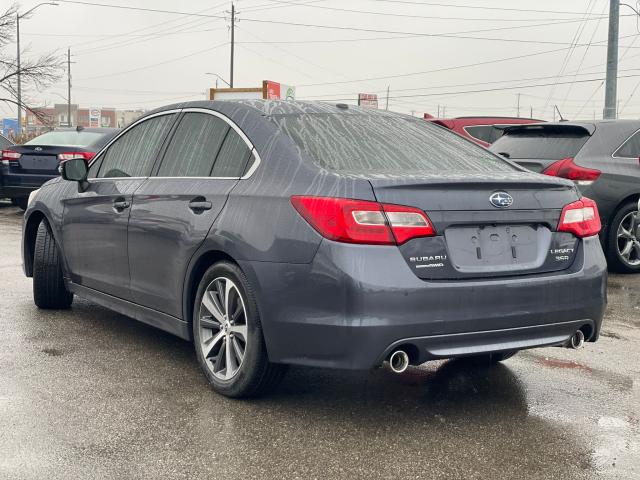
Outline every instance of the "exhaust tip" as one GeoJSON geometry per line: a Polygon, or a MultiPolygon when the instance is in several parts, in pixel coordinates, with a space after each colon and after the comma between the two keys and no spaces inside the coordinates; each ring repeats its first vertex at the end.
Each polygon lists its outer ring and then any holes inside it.
{"type": "Polygon", "coordinates": [[[569,344],[571,348],[576,350],[582,348],[584,344],[585,340],[585,338],[584,334],[581,330],[577,330],[571,338],[569,344]]]}
{"type": "Polygon", "coordinates": [[[389,360],[389,365],[391,369],[395,373],[402,373],[408,369],[409,363],[409,356],[405,351],[401,350],[396,350],[390,355],[389,360]]]}

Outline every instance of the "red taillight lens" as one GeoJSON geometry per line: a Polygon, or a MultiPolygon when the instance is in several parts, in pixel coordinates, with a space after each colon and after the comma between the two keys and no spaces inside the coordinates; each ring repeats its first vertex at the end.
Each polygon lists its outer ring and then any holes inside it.
{"type": "Polygon", "coordinates": [[[415,208],[396,205],[382,204],[370,201],[341,198],[305,196],[294,196],[290,199],[294,207],[306,221],[322,235],[328,239],[341,242],[352,243],[382,245],[392,245],[401,244],[413,238],[435,235],[435,231],[425,213],[415,208]]]}
{"type": "Polygon", "coordinates": [[[11,162],[16,162],[20,159],[21,155],[21,154],[12,150],[2,150],[2,157],[1,155],[2,164],[7,165],[11,162]]]}
{"type": "Polygon", "coordinates": [[[601,223],[596,203],[587,197],[583,197],[579,200],[567,205],[563,208],[557,230],[560,232],[567,232],[572,233],[578,237],[582,238],[597,235],[601,229],[601,223]]]}
{"type": "Polygon", "coordinates": [[[553,163],[542,172],[547,175],[552,176],[569,179],[581,185],[587,185],[592,183],[599,178],[601,173],[599,170],[582,167],[575,164],[573,158],[566,158],[553,163]]]}
{"type": "Polygon", "coordinates": [[[96,154],[95,152],[77,151],[79,152],[67,152],[58,154],[58,160],[62,162],[63,161],[79,158],[83,158],[87,161],[91,160],[96,154]]]}

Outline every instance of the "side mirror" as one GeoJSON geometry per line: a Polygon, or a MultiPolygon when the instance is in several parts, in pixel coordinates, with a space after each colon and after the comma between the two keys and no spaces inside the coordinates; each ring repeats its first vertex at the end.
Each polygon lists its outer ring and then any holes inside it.
{"type": "Polygon", "coordinates": [[[88,177],[88,168],[86,160],[82,158],[77,158],[68,160],[61,163],[60,167],[62,178],[69,181],[76,181],[79,185],[79,191],[85,191],[88,186],[87,175],[88,177]]]}

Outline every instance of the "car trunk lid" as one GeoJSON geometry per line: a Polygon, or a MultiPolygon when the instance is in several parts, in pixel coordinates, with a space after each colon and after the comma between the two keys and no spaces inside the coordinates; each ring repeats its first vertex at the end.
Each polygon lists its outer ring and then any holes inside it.
{"type": "Polygon", "coordinates": [[[426,279],[452,279],[502,276],[555,271],[567,268],[573,263],[578,244],[576,237],[568,233],[555,232],[563,206],[580,198],[575,188],[570,182],[526,172],[467,175],[441,175],[416,179],[373,178],[369,180],[379,202],[417,207],[426,212],[437,233],[435,237],[417,238],[399,246],[404,258],[418,277],[426,279]]]}

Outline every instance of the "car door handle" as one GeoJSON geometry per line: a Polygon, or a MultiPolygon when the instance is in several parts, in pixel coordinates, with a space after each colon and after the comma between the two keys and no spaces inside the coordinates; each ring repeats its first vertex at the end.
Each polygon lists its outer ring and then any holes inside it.
{"type": "Polygon", "coordinates": [[[197,213],[207,210],[210,210],[212,207],[212,203],[208,201],[204,200],[194,200],[190,202],[189,203],[189,208],[193,211],[197,213]]]}
{"type": "Polygon", "coordinates": [[[130,203],[127,201],[123,199],[118,199],[113,202],[113,206],[115,210],[120,211],[124,210],[130,207],[130,203]]]}

